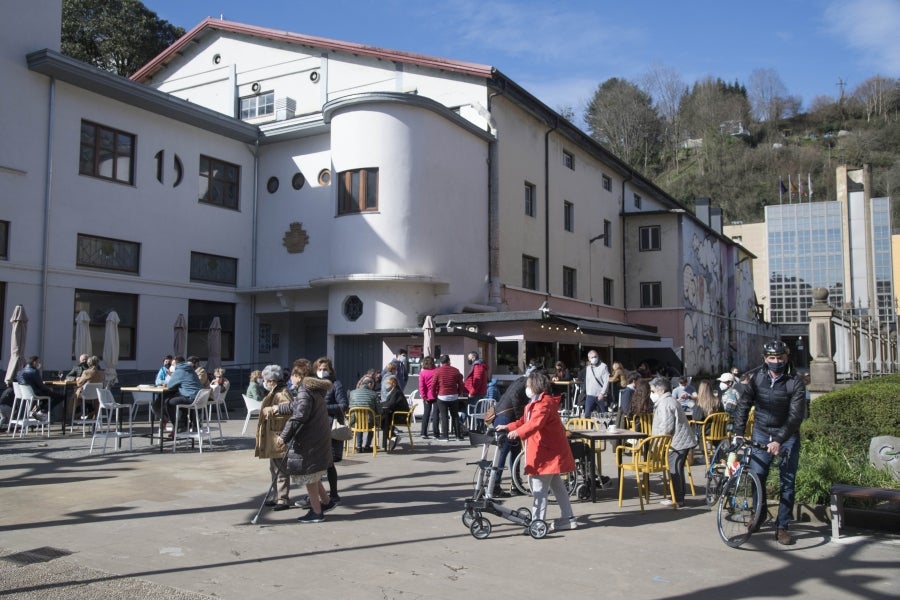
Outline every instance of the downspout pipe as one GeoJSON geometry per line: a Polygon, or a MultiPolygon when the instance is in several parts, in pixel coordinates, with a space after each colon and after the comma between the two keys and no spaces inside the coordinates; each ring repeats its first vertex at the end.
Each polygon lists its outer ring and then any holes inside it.
{"type": "Polygon", "coordinates": [[[489,142],[488,169],[488,274],[488,305],[495,307],[501,306],[499,266],[499,197],[498,150],[497,129],[491,113],[492,102],[495,97],[502,94],[502,90],[489,95],[487,101],[487,110],[489,117],[487,129],[495,138],[489,142]]]}
{"type": "MultiPolygon", "coordinates": [[[[253,205],[251,235],[251,289],[255,289],[257,284],[257,260],[258,228],[258,201],[259,195],[258,191],[259,177],[259,139],[257,138],[252,152],[254,156],[253,183],[253,205]]],[[[250,324],[249,339],[254,339],[254,333],[258,330],[256,310],[257,300],[256,292],[250,295],[250,324]]],[[[258,348],[258,344],[251,344],[254,364],[259,361],[258,348]]]]}
{"type": "MultiPolygon", "coordinates": [[[[623,224],[623,230],[620,242],[622,249],[622,268],[621,273],[623,273],[623,308],[626,315],[628,311],[628,304],[627,297],[628,289],[627,284],[624,280],[624,274],[628,272],[626,268],[626,247],[624,231],[624,218],[620,219],[623,224]]],[[[625,200],[626,184],[633,180],[633,171],[629,170],[626,176],[622,179],[620,205],[620,214],[625,215],[625,200]]]]}
{"type": "Polygon", "coordinates": [[[545,272],[545,293],[550,295],[550,232],[549,217],[550,205],[549,196],[550,192],[549,173],[549,143],[550,135],[559,128],[559,119],[557,116],[554,120],[553,127],[545,133],[545,154],[544,167],[545,171],[544,175],[545,191],[545,272]]]}
{"type": "Polygon", "coordinates": [[[52,194],[52,187],[53,167],[52,169],[55,112],[55,94],[56,88],[55,79],[51,77],[49,81],[48,116],[48,127],[46,149],[46,164],[45,179],[43,237],[41,267],[41,306],[38,335],[39,345],[38,355],[43,357],[45,344],[44,334],[46,330],[48,283],[48,266],[50,235],[49,231],[50,223],[50,210],[52,194]]]}

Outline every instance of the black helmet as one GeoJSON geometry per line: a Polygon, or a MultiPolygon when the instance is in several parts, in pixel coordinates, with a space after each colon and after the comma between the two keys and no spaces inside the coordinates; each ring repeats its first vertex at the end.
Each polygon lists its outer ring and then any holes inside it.
{"type": "Polygon", "coordinates": [[[785,355],[789,354],[789,349],[787,345],[781,341],[777,340],[767,342],[764,346],[764,356],[770,356],[785,355]]]}

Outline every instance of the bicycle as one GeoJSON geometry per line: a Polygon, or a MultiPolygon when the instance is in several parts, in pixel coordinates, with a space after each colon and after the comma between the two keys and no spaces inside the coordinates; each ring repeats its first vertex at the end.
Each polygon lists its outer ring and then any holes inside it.
{"type": "MultiPolygon", "coordinates": [[[[719,477],[719,466],[723,467],[721,477],[727,477],[721,485],[721,494],[718,500],[717,519],[717,526],[721,539],[730,547],[737,548],[747,541],[750,537],[761,525],[765,498],[763,487],[758,475],[749,466],[753,448],[766,451],[766,445],[750,440],[744,439],[736,445],[730,445],[724,463],[711,461],[710,470],[707,475],[708,479],[719,477]],[[715,475],[709,474],[715,470],[715,475]]],[[[707,502],[709,502],[710,492],[708,488],[707,493],[707,502]]]]}

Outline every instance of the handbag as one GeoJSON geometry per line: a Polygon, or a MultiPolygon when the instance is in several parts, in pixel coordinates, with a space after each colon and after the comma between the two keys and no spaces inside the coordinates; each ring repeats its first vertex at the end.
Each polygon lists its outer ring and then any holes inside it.
{"type": "Polygon", "coordinates": [[[350,426],[340,423],[338,419],[334,418],[331,425],[331,438],[335,440],[344,441],[350,440],[352,438],[353,434],[350,426]]]}

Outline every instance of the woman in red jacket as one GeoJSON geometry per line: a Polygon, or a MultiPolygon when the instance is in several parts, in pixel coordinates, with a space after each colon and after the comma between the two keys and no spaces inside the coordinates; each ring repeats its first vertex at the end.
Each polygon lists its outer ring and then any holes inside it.
{"type": "Polygon", "coordinates": [[[545,520],[548,492],[552,491],[559,505],[561,512],[561,520],[550,524],[550,530],[576,529],[577,522],[572,510],[565,484],[559,474],[574,471],[575,463],[559,413],[561,396],[550,396],[551,381],[542,373],[534,372],[526,378],[526,394],[530,400],[521,419],[506,425],[497,426],[497,430],[508,430],[508,440],[522,439],[525,449],[526,473],[529,477],[533,498],[533,519],[545,520]]]}

